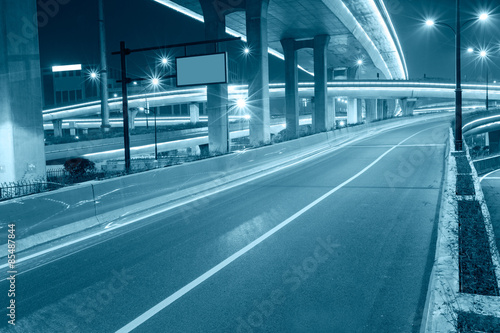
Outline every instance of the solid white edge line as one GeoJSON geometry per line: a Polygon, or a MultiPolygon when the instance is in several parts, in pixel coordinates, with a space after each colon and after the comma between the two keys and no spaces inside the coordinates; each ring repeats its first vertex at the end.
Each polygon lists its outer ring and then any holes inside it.
{"type": "Polygon", "coordinates": [[[382,154],[378,158],[356,174],[336,187],[312,202],[264,234],[241,249],[203,274],[180,289],[133,320],[123,327],[116,331],[116,333],[128,333],[183,296],[206,280],[249,251],[281,229],[340,189],[360,176],[397,147],[418,134],[430,129],[427,128],[408,137],[382,154]]]}
{"type": "Polygon", "coordinates": [[[483,180],[484,179],[489,176],[489,175],[498,171],[500,171],[500,169],[495,169],[497,170],[494,170],[488,173],[481,177],[480,176],[479,182],[481,183],[483,180]]]}

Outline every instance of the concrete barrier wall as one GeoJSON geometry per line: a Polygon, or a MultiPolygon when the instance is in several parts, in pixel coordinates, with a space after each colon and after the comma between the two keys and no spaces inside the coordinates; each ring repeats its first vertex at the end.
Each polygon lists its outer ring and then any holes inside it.
{"type": "MultiPolygon", "coordinates": [[[[0,203],[0,229],[5,230],[7,229],[8,224],[14,223],[16,232],[16,249],[20,251],[28,247],[70,234],[75,231],[70,228],[64,227],[75,221],[86,221],[85,224],[90,227],[98,222],[95,215],[95,210],[93,189],[91,184],[82,184],[47,193],[33,195],[26,197],[14,199],[0,203]],[[42,234],[50,230],[55,230],[61,228],[61,232],[51,234],[46,237],[38,237],[37,241],[33,242],[32,236],[42,234]]],[[[4,246],[7,242],[6,235],[0,242],[0,246],[4,246]]]]}
{"type": "MultiPolygon", "coordinates": [[[[156,205],[166,204],[173,196],[188,196],[193,194],[193,186],[210,183],[237,172],[250,172],[257,173],[266,168],[275,166],[307,153],[327,148],[334,144],[354,138],[364,132],[393,127],[424,120],[421,116],[417,118],[397,119],[345,128],[331,132],[325,132],[294,140],[258,148],[184,164],[101,181],[94,181],[54,191],[11,200],[0,203],[0,228],[6,228],[9,223],[16,223],[16,234],[18,238],[26,238],[24,248],[30,247],[101,224],[105,224],[123,216],[132,214],[149,208],[143,202],[152,199],[156,200],[156,205]]],[[[6,240],[0,240],[0,244],[6,244],[6,240]]]]}
{"type": "Polygon", "coordinates": [[[485,174],[491,171],[493,171],[500,168],[500,156],[493,156],[495,157],[486,158],[479,160],[473,161],[474,166],[479,176],[480,175],[485,174]]]}

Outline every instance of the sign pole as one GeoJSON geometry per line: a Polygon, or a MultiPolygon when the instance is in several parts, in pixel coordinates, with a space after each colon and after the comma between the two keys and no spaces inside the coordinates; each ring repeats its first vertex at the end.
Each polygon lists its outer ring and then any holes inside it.
{"type": "Polygon", "coordinates": [[[123,117],[124,139],[125,165],[125,169],[126,173],[130,172],[131,159],[130,156],[130,137],[129,128],[128,105],[128,99],[127,84],[128,82],[126,68],[126,60],[127,50],[125,47],[125,42],[121,40],[120,45],[121,66],[122,82],[122,101],[123,117]]]}

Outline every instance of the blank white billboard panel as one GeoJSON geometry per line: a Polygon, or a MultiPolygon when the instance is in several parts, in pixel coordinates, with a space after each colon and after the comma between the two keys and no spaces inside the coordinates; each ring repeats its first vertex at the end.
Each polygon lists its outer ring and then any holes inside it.
{"type": "Polygon", "coordinates": [[[188,86],[214,84],[227,83],[228,72],[227,67],[227,53],[217,53],[215,54],[196,56],[182,57],[176,58],[177,86],[188,86]]]}

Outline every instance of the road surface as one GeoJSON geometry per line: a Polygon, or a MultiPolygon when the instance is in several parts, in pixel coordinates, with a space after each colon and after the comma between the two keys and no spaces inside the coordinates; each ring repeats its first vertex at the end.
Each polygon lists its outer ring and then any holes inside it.
{"type": "Polygon", "coordinates": [[[500,169],[480,177],[481,181],[481,185],[484,195],[485,199],[490,215],[496,242],[497,248],[500,249],[500,211],[498,203],[500,200],[500,169]]]}
{"type": "MultiPolygon", "coordinates": [[[[448,122],[440,119],[389,131],[335,150],[303,163],[298,163],[271,174],[142,221],[19,264],[16,280],[16,326],[7,327],[5,314],[0,326],[3,332],[254,332],[418,332],[434,257],[436,230],[443,178],[448,122]]],[[[7,295],[8,283],[3,279],[0,287],[7,295]]]]}

